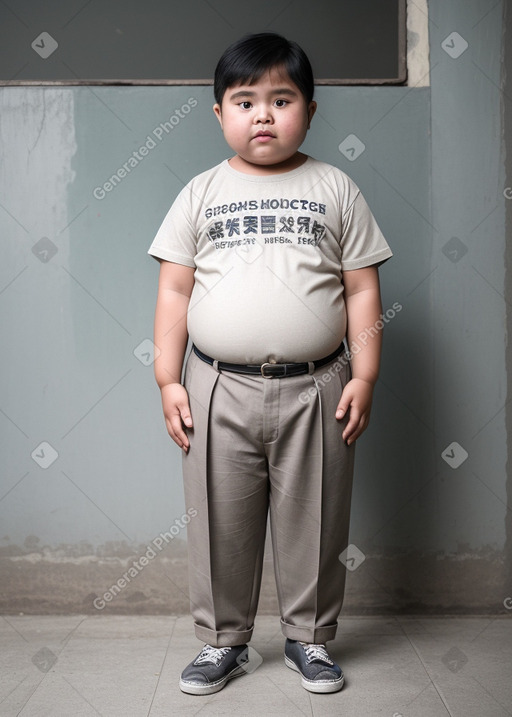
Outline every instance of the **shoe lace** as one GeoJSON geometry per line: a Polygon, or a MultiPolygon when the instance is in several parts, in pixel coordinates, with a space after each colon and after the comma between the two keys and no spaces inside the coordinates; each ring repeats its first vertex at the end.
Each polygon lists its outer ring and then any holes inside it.
{"type": "Polygon", "coordinates": [[[330,665],[334,664],[330,658],[328,654],[324,645],[320,644],[312,644],[300,643],[303,645],[307,658],[307,662],[308,664],[314,660],[318,659],[330,665]]]}
{"type": "Polygon", "coordinates": [[[210,663],[215,664],[217,667],[223,658],[231,649],[231,647],[217,648],[210,645],[206,644],[197,658],[194,664],[198,665],[199,664],[210,663]]]}

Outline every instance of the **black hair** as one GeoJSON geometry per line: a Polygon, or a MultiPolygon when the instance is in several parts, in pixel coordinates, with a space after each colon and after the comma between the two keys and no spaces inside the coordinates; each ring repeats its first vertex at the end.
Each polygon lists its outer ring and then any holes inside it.
{"type": "Polygon", "coordinates": [[[216,102],[220,105],[226,90],[230,87],[242,84],[253,84],[266,72],[274,68],[283,67],[302,93],[307,103],[312,100],[314,92],[314,82],[312,68],[308,57],[299,45],[275,33],[260,33],[245,36],[228,47],[220,58],[215,71],[214,80],[214,94],[216,102]]]}

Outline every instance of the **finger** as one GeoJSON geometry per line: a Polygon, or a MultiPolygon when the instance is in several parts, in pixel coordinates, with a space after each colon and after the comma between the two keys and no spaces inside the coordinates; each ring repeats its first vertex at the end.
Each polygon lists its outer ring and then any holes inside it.
{"type": "Polygon", "coordinates": [[[188,449],[189,445],[189,441],[187,436],[183,429],[180,414],[175,414],[169,419],[168,423],[170,427],[169,433],[173,439],[177,444],[181,448],[188,449]]]}
{"type": "Polygon", "coordinates": [[[352,398],[352,396],[344,393],[343,392],[341,397],[336,410],[336,418],[339,419],[343,417],[348,409],[349,409],[352,398]]]}
{"type": "Polygon", "coordinates": [[[361,415],[357,409],[357,408],[352,405],[350,411],[349,420],[342,434],[342,438],[350,444],[355,439],[353,435],[359,427],[361,420],[361,415]]]}
{"type": "Polygon", "coordinates": [[[166,418],[166,424],[168,432],[168,433],[171,438],[178,446],[178,447],[183,448],[183,444],[182,440],[176,432],[175,428],[171,422],[171,420],[166,418]]]}
{"type": "Polygon", "coordinates": [[[183,404],[178,405],[178,409],[181,415],[182,420],[187,427],[192,427],[193,425],[190,409],[188,402],[183,404]]]}
{"type": "Polygon", "coordinates": [[[337,408],[336,410],[336,414],[335,414],[337,419],[342,419],[345,414],[348,407],[348,405],[342,404],[340,403],[337,408]]]}
{"type": "Polygon", "coordinates": [[[355,427],[349,435],[345,439],[345,435],[343,435],[344,440],[346,439],[348,445],[350,445],[356,441],[364,431],[368,424],[368,417],[364,413],[355,427]]]}

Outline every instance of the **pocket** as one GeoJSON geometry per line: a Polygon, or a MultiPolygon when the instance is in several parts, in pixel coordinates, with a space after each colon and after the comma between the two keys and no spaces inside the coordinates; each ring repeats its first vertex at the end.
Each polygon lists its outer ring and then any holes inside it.
{"type": "Polygon", "coordinates": [[[335,364],[339,364],[340,368],[338,372],[340,383],[340,388],[342,392],[347,383],[351,380],[352,376],[351,364],[349,359],[346,353],[342,353],[341,356],[336,359],[335,364]]]}
{"type": "Polygon", "coordinates": [[[189,384],[190,378],[190,367],[193,360],[196,356],[193,350],[191,350],[188,355],[185,364],[183,375],[183,384],[186,389],[189,384]]]}
{"type": "Polygon", "coordinates": [[[348,383],[352,378],[352,371],[351,362],[347,354],[343,354],[344,361],[345,361],[347,365],[347,369],[346,382],[348,383]]]}
{"type": "Polygon", "coordinates": [[[316,370],[313,375],[316,388],[326,408],[334,416],[336,408],[345,386],[351,378],[351,371],[348,359],[344,353],[342,354],[328,364],[316,370]]]}

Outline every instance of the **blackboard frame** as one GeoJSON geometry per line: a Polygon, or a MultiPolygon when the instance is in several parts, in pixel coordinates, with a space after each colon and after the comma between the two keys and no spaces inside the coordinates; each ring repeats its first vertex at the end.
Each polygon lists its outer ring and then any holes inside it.
{"type": "MultiPolygon", "coordinates": [[[[57,79],[53,80],[39,79],[34,80],[26,79],[20,80],[14,79],[7,80],[0,78],[0,87],[17,86],[160,86],[207,86],[213,84],[213,78],[191,79],[167,79],[163,78],[155,79],[150,78],[142,79],[113,78],[109,79],[85,79],[77,77],[73,79],[57,79]]],[[[322,86],[395,85],[404,84],[407,80],[407,0],[397,0],[398,6],[398,30],[397,65],[398,71],[396,76],[383,78],[315,78],[315,85],[322,86]]]]}

